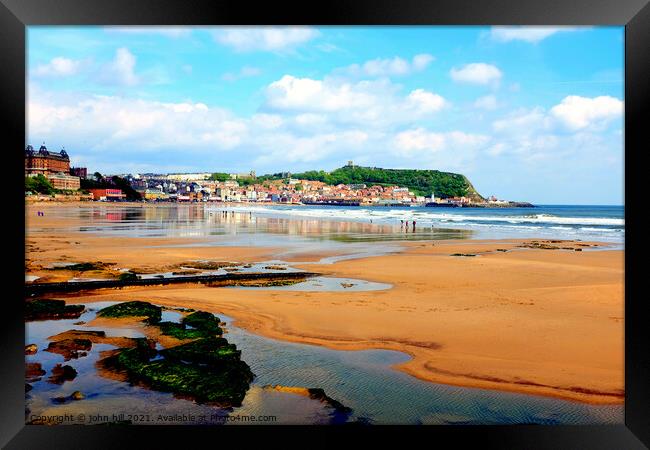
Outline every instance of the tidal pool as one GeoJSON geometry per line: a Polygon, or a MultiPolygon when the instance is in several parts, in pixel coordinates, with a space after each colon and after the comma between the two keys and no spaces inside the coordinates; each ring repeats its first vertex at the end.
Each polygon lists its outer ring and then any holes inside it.
{"type": "MultiPolygon", "coordinates": [[[[316,346],[284,342],[259,336],[233,326],[231,317],[219,315],[228,325],[225,337],[242,351],[242,360],[247,362],[256,376],[240,408],[221,408],[205,405],[99,376],[94,366],[100,351],[115,348],[106,344],[95,344],[87,356],[65,362],[77,370],[77,377],[60,385],[47,381],[53,366],[64,361],[61,355],[45,352],[49,336],[71,329],[104,330],[108,336],[141,337],[142,333],[124,328],[89,327],[84,324],[94,318],[97,310],[117,302],[90,303],[80,318],[26,323],[26,343],[39,346],[36,355],[26,355],[26,362],[40,362],[47,373],[27,394],[27,422],[33,416],[71,414],[97,417],[97,423],[125,420],[124,414],[144,418],[139,422],[147,424],[245,424],[250,416],[274,418],[263,423],[323,424],[355,421],[372,424],[591,424],[623,423],[623,406],[597,406],[542,397],[478,389],[454,387],[422,381],[390,367],[408,360],[409,356],[400,352],[385,350],[339,351],[316,346]],[[296,394],[263,389],[266,384],[324,389],[327,395],[353,409],[350,415],[335,414],[332,409],[317,401],[296,394]],[[73,391],[82,391],[86,399],[56,405],[51,398],[70,395],[73,391]]],[[[178,311],[164,310],[163,320],[179,321],[182,316],[178,311]]],[[[84,303],[79,297],[75,302],[84,303]]]]}

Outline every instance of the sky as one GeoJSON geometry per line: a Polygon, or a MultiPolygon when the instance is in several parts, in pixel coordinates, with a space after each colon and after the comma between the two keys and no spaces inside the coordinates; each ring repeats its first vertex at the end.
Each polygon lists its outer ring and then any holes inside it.
{"type": "Polygon", "coordinates": [[[43,143],[51,150],[67,149],[72,164],[105,174],[204,172],[246,172],[254,169],[257,174],[311,170],[330,171],[347,163],[388,168],[436,169],[466,174],[481,195],[542,204],[623,204],[624,27],[477,27],[473,26],[311,27],[28,27],[27,33],[27,143],[37,148],[43,143]]]}

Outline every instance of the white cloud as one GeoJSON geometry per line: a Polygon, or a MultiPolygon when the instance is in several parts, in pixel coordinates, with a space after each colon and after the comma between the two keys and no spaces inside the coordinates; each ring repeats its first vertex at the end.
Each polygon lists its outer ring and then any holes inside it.
{"type": "MultiPolygon", "coordinates": [[[[542,160],[554,160],[559,163],[564,158],[577,158],[584,153],[596,148],[601,152],[605,152],[603,143],[605,136],[615,137],[620,129],[614,128],[610,134],[606,132],[608,126],[617,119],[621,119],[623,111],[623,102],[615,98],[604,96],[591,98],[576,96],[567,96],[560,103],[547,110],[541,107],[517,110],[500,119],[493,122],[495,144],[486,153],[492,156],[513,155],[526,162],[536,163],[542,160]]],[[[604,159],[612,155],[603,155],[604,159]]],[[[618,126],[622,127],[622,119],[618,126]]]]}
{"type": "Polygon", "coordinates": [[[524,134],[528,135],[534,132],[549,130],[552,125],[544,109],[540,107],[529,109],[520,109],[508,114],[505,118],[494,121],[493,126],[494,131],[520,135],[524,134]]]}
{"type": "Polygon", "coordinates": [[[57,77],[74,75],[78,73],[84,63],[80,60],[75,60],[62,57],[54,57],[49,63],[38,65],[34,71],[34,75],[43,77],[50,76],[57,77]]]}
{"type": "Polygon", "coordinates": [[[339,153],[342,161],[352,151],[362,149],[368,138],[368,134],[358,130],[347,130],[335,132],[312,134],[302,137],[287,132],[261,136],[257,142],[259,147],[266,150],[252,162],[256,165],[266,165],[282,161],[284,165],[299,163],[307,163],[312,164],[339,153]]]}
{"type": "Polygon", "coordinates": [[[533,26],[496,26],[491,28],[490,35],[491,39],[498,42],[508,42],[517,40],[532,43],[537,43],[557,33],[575,31],[580,28],[572,27],[533,26]]]}
{"type": "Polygon", "coordinates": [[[266,91],[268,105],[274,108],[288,110],[336,111],[343,109],[357,109],[371,106],[374,102],[374,97],[371,93],[363,91],[348,83],[334,84],[308,78],[297,78],[286,74],[280,79],[270,84],[266,91]]]}
{"type": "Polygon", "coordinates": [[[466,150],[472,150],[485,145],[491,139],[487,136],[483,135],[470,134],[458,131],[446,132],[432,132],[422,128],[418,128],[399,132],[394,139],[394,144],[397,151],[400,156],[411,157],[423,153],[433,153],[438,152],[453,146],[455,152],[466,150]]]}
{"type": "Polygon", "coordinates": [[[259,68],[250,66],[243,66],[237,73],[229,72],[223,74],[221,78],[225,81],[235,81],[239,79],[257,76],[263,72],[259,68]]]}
{"type": "Polygon", "coordinates": [[[362,64],[354,64],[334,72],[343,73],[354,76],[367,76],[372,77],[395,76],[401,76],[425,70],[435,58],[431,55],[427,54],[418,54],[409,61],[397,56],[392,58],[369,60],[362,64]]]}
{"type": "Polygon", "coordinates": [[[413,59],[412,63],[413,69],[417,71],[424,70],[431,62],[435,60],[434,56],[427,54],[417,54],[413,59]]]}
{"type": "Polygon", "coordinates": [[[573,95],[564,98],[561,103],[552,107],[550,111],[551,115],[557,119],[570,130],[576,130],[594,126],[598,127],[605,126],[613,120],[623,116],[623,101],[609,96],[602,96],[590,98],[573,95]]]}
{"type": "Polygon", "coordinates": [[[417,112],[424,114],[436,112],[445,107],[447,103],[442,96],[421,89],[417,89],[408,94],[407,100],[417,112]]]}
{"type": "MultiPolygon", "coordinates": [[[[266,101],[263,107],[268,110],[297,115],[312,114],[324,115],[327,119],[321,122],[356,124],[369,128],[385,127],[394,124],[409,122],[434,114],[447,105],[446,100],[439,95],[422,89],[417,89],[404,96],[400,94],[400,86],[391,83],[386,79],[371,81],[361,81],[353,83],[333,78],[319,80],[307,78],[297,78],[286,74],[280,79],[270,84],[265,91],[266,101]]],[[[309,124],[315,124],[312,119],[309,124]]]]}
{"type": "Polygon", "coordinates": [[[98,81],[107,84],[111,84],[127,86],[132,86],[138,84],[140,80],[138,76],[135,73],[136,57],[126,48],[122,47],[117,49],[113,60],[109,63],[103,65],[98,74],[98,81]]]}
{"type": "Polygon", "coordinates": [[[495,95],[488,95],[479,98],[474,102],[473,106],[480,109],[489,110],[493,110],[498,108],[498,102],[495,95]]]}
{"type": "Polygon", "coordinates": [[[502,72],[494,65],[483,63],[471,63],[459,68],[451,68],[450,75],[453,81],[464,83],[484,85],[498,84],[502,76],[502,72]]]}
{"type": "Polygon", "coordinates": [[[265,129],[276,129],[283,125],[284,121],[281,115],[259,113],[252,116],[252,121],[257,125],[265,129]]]}
{"type": "Polygon", "coordinates": [[[122,150],[130,157],[135,150],[142,152],[153,150],[175,149],[186,152],[196,148],[204,149],[228,149],[239,143],[247,128],[246,123],[222,109],[209,107],[205,104],[188,102],[172,103],[129,99],[113,96],[93,96],[73,98],[67,97],[63,98],[32,92],[28,106],[28,121],[30,135],[82,145],[90,146],[92,150],[114,150],[118,156],[122,150]]]}
{"type": "Polygon", "coordinates": [[[308,27],[223,27],[213,32],[214,39],[221,44],[229,47],[239,52],[260,51],[282,51],[292,49],[315,38],[320,34],[316,29],[308,27]]]}

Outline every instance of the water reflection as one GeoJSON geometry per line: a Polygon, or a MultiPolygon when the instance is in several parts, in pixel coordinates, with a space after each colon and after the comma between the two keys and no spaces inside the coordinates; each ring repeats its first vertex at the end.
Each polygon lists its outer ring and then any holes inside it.
{"type": "MultiPolygon", "coordinates": [[[[99,232],[106,234],[139,237],[209,237],[214,239],[231,241],[241,235],[246,236],[268,234],[285,236],[295,240],[345,242],[369,242],[438,239],[469,239],[475,234],[472,230],[428,227],[405,227],[397,220],[393,223],[374,223],[359,221],[346,221],[299,217],[288,218],[250,212],[200,205],[148,205],[140,207],[126,206],[99,206],[93,205],[88,207],[60,208],[50,214],[79,219],[83,224],[77,230],[85,232],[99,232]]],[[[265,245],[262,238],[259,245],[265,245]]]]}
{"type": "MultiPolygon", "coordinates": [[[[176,398],[171,394],[149,390],[98,375],[95,366],[100,351],[115,348],[107,344],[95,344],[87,356],[65,362],[75,368],[80,375],[62,384],[47,383],[46,378],[33,384],[26,403],[31,415],[93,414],[107,416],[109,421],[123,413],[151,415],[157,419],[147,424],[196,424],[197,420],[158,420],[157,416],[170,417],[176,414],[196,417],[203,415],[211,418],[204,423],[221,423],[218,416],[257,415],[275,415],[279,423],[332,423],[332,411],[319,402],[293,394],[264,389],[265,385],[301,386],[323,388],[328,395],[353,409],[352,419],[378,424],[584,424],[623,423],[623,406],[597,406],[548,398],[503,392],[441,385],[422,381],[389,367],[409,360],[409,356],[400,352],[384,350],[339,351],[316,346],[283,342],[262,337],[230,325],[225,337],[242,351],[242,359],[248,363],[256,376],[240,408],[223,409],[176,398]],[[56,397],[67,396],[77,390],[84,392],[85,399],[60,405],[51,400],[56,397]]],[[[28,362],[40,362],[49,375],[55,364],[64,362],[61,355],[42,351],[47,345],[49,336],[71,329],[105,330],[108,336],[143,336],[136,330],[130,334],[126,328],[96,327],[79,323],[93,320],[97,310],[115,302],[92,303],[79,319],[32,322],[26,324],[26,342],[37,344],[39,352],[25,357],[28,362]]],[[[164,319],[179,321],[180,314],[174,311],[165,311],[164,319]]],[[[221,319],[231,325],[231,318],[221,315],[221,319]]]]}

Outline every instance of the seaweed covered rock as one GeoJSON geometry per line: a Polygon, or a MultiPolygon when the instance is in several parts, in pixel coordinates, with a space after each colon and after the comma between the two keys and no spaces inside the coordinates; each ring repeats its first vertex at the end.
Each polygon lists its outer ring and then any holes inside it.
{"type": "Polygon", "coordinates": [[[119,274],[118,279],[121,281],[129,281],[138,280],[139,276],[138,275],[134,273],[129,271],[130,272],[126,272],[119,274]]]}
{"type": "Polygon", "coordinates": [[[181,322],[185,325],[200,330],[221,335],[223,330],[219,327],[220,319],[211,313],[202,311],[196,311],[183,318],[181,322]]]}
{"type": "Polygon", "coordinates": [[[181,323],[171,322],[161,322],[157,324],[163,335],[170,336],[180,340],[195,339],[207,337],[211,335],[211,334],[199,329],[188,329],[185,325],[181,323]]]}
{"type": "Polygon", "coordinates": [[[229,344],[227,340],[223,338],[212,337],[201,339],[188,343],[162,350],[159,353],[169,360],[182,361],[213,366],[218,366],[225,361],[234,361],[240,359],[241,353],[234,344],[229,344]]]}
{"type": "Polygon", "coordinates": [[[152,359],[159,353],[144,342],[134,348],[122,349],[116,354],[103,361],[103,367],[126,373],[128,379],[133,383],[141,384],[155,390],[174,393],[179,396],[191,398],[202,403],[211,403],[223,406],[240,406],[254,376],[247,364],[239,359],[239,355],[236,350],[217,338],[211,338],[216,342],[197,344],[172,352],[173,347],[160,352],[161,359],[152,359]],[[209,363],[202,363],[198,361],[209,361],[209,363]]]}
{"type": "Polygon", "coordinates": [[[209,312],[199,311],[195,311],[183,318],[180,323],[172,322],[161,322],[157,324],[163,335],[171,336],[179,340],[206,338],[224,334],[219,325],[220,319],[209,312]]]}
{"type": "Polygon", "coordinates": [[[187,268],[205,270],[217,270],[226,267],[232,267],[241,264],[236,262],[212,261],[187,261],[179,264],[179,268],[187,268]]]}
{"type": "Polygon", "coordinates": [[[102,270],[114,264],[115,263],[91,262],[84,262],[82,263],[78,263],[62,265],[57,266],[49,268],[48,270],[65,270],[82,272],[89,271],[102,270]]]}
{"type": "Polygon", "coordinates": [[[84,305],[66,305],[65,300],[45,299],[38,299],[36,300],[28,300],[25,304],[25,320],[28,321],[48,320],[69,319],[78,318],[85,309],[84,305]]]}
{"type": "Polygon", "coordinates": [[[162,308],[147,302],[139,301],[130,301],[113,305],[100,310],[97,315],[101,317],[115,318],[130,317],[145,317],[148,323],[159,323],[162,317],[162,308]]]}

